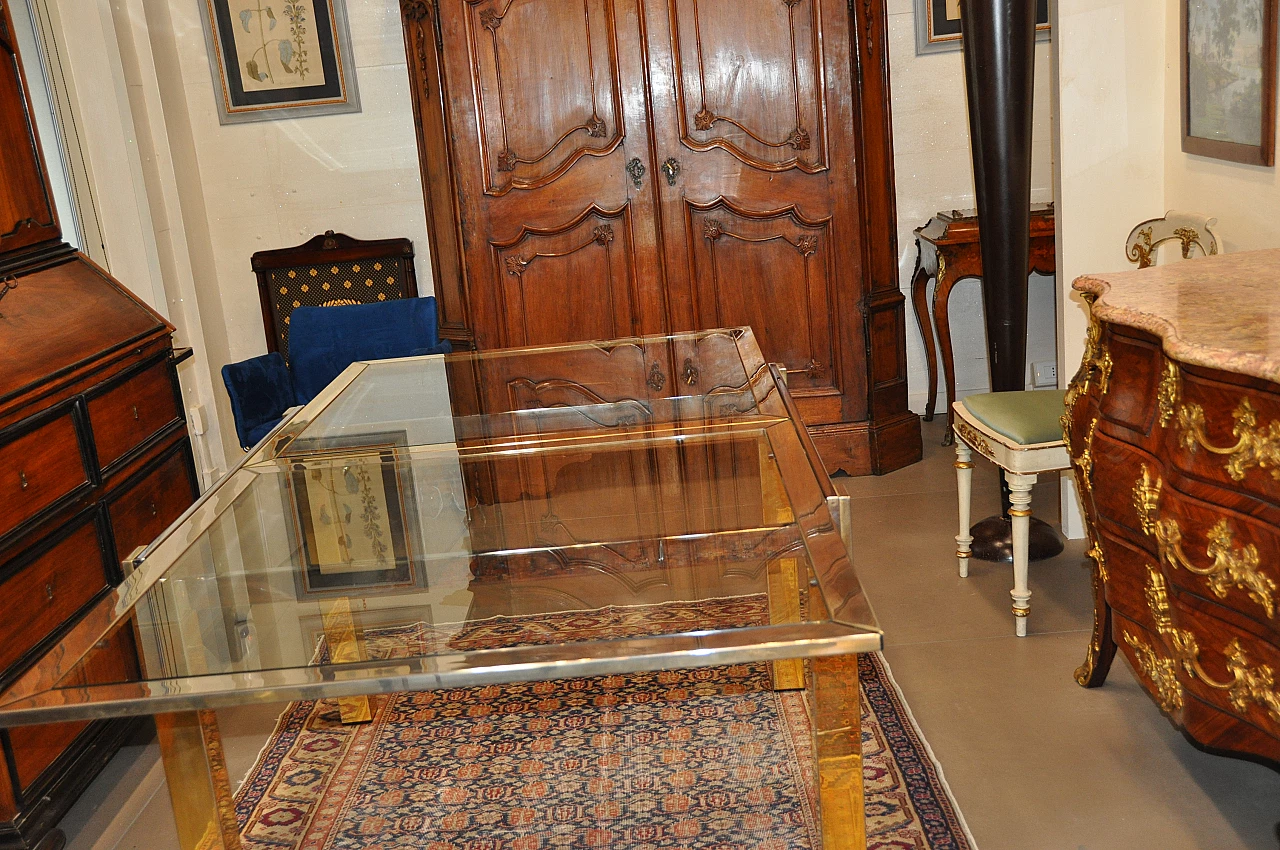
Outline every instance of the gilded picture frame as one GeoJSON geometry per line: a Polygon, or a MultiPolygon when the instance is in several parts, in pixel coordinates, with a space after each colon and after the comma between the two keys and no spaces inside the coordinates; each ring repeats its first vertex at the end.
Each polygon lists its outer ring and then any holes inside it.
{"type": "Polygon", "coordinates": [[[345,0],[199,0],[221,124],[228,124],[360,111],[345,5],[345,0]]]}
{"type": "Polygon", "coordinates": [[[407,433],[401,431],[366,434],[348,438],[326,438],[311,450],[295,442],[287,480],[292,519],[292,544],[297,557],[296,585],[299,600],[329,596],[356,596],[427,588],[427,578],[414,546],[419,526],[411,468],[397,460],[396,449],[407,445],[407,433]]]}
{"type": "Polygon", "coordinates": [[[1181,123],[1183,152],[1251,165],[1273,166],[1275,157],[1277,48],[1277,10],[1280,0],[1180,0],[1181,123]]]}
{"type": "MultiPolygon", "coordinates": [[[[918,55],[961,50],[962,44],[959,0],[914,0],[916,39],[916,51],[918,55]]],[[[1050,40],[1051,26],[1049,19],[1048,0],[1037,0],[1036,19],[1036,37],[1038,41],[1050,40]]]]}

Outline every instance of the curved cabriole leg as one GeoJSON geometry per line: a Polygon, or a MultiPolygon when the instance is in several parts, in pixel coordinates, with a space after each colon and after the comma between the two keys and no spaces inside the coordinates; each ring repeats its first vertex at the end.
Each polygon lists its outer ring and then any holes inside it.
{"type": "Polygon", "coordinates": [[[1113,637],[1111,608],[1105,597],[1104,567],[1101,554],[1095,543],[1088,553],[1093,562],[1092,578],[1094,597],[1094,615],[1093,632],[1085,661],[1075,672],[1074,676],[1077,683],[1086,688],[1101,687],[1105,682],[1117,648],[1113,637]]]}
{"type": "Polygon", "coordinates": [[[955,282],[941,266],[937,272],[933,300],[933,312],[945,382],[945,400],[948,419],[948,426],[942,445],[950,445],[954,437],[954,412],[951,405],[956,399],[954,359],[949,320],[949,298],[952,287],[955,282]]]}
{"type": "Polygon", "coordinates": [[[933,421],[936,400],[938,379],[937,353],[927,297],[927,286],[930,275],[923,267],[918,257],[911,285],[911,293],[913,305],[923,342],[927,367],[927,397],[923,421],[933,421]]]}
{"type": "Polygon", "coordinates": [[[1006,473],[1005,477],[1010,491],[1010,514],[1012,525],[1012,546],[1013,552],[1014,586],[1011,593],[1016,635],[1024,638],[1027,633],[1027,620],[1030,610],[1029,602],[1031,594],[1028,584],[1028,560],[1031,490],[1038,476],[1006,473]]]}
{"type": "Polygon", "coordinates": [[[971,459],[972,453],[969,447],[957,436],[955,442],[956,460],[954,464],[957,473],[958,495],[959,533],[956,537],[959,576],[963,578],[967,576],[973,538],[970,533],[971,485],[973,464],[971,459]]]}

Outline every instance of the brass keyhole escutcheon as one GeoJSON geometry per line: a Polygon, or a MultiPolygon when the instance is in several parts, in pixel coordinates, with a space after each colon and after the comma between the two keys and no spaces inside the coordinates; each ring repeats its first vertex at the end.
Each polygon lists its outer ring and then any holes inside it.
{"type": "Polygon", "coordinates": [[[20,483],[20,489],[25,491],[29,487],[29,483],[24,471],[20,471],[19,475],[20,483]]]}
{"type": "Polygon", "coordinates": [[[626,170],[634,186],[638,189],[642,187],[642,182],[646,169],[639,158],[633,158],[626,164],[626,170]]]}
{"type": "Polygon", "coordinates": [[[669,186],[674,186],[681,171],[681,165],[678,159],[670,156],[663,164],[661,168],[665,175],[669,186]]]}
{"type": "Polygon", "coordinates": [[[686,358],[683,365],[682,379],[686,385],[691,386],[696,384],[700,375],[700,371],[694,364],[691,358],[686,358]]]}
{"type": "Polygon", "coordinates": [[[54,598],[54,591],[52,583],[48,583],[45,588],[47,601],[53,602],[54,598]]]}
{"type": "Polygon", "coordinates": [[[135,421],[140,419],[139,414],[138,408],[136,405],[132,407],[132,414],[135,421]]]}

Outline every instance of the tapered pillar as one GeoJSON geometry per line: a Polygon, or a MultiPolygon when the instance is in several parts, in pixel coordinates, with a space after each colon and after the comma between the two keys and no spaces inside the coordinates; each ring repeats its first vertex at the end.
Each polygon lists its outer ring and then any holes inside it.
{"type": "MultiPolygon", "coordinates": [[[[963,48],[983,272],[982,283],[991,388],[996,392],[1024,390],[1025,386],[1034,61],[1036,0],[960,0],[963,48]]],[[[973,526],[972,556],[985,560],[1010,561],[1012,556],[1009,490],[1001,483],[1002,515],[988,518],[973,526]]],[[[1063,549],[1061,540],[1049,525],[1034,521],[1031,528],[1030,560],[1052,557],[1063,549]]]]}
{"type": "Polygon", "coordinates": [[[1035,14],[1036,0],[961,0],[963,45],[983,273],[982,284],[992,391],[1024,390],[1027,311],[1035,14]]]}

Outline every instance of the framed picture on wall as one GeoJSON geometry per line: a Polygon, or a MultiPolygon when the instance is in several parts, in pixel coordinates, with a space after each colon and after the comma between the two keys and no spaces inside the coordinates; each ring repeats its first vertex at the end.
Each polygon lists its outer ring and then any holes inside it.
{"type": "Polygon", "coordinates": [[[407,433],[400,431],[318,440],[314,448],[294,442],[287,487],[293,515],[293,543],[299,564],[296,577],[299,600],[320,596],[359,595],[427,587],[427,579],[414,550],[419,527],[411,468],[396,457],[396,448],[407,445],[407,433]]]}
{"type": "Polygon", "coordinates": [[[213,75],[219,117],[222,124],[360,111],[344,0],[199,0],[213,75]]]}
{"type": "MultiPolygon", "coordinates": [[[[960,0],[914,0],[917,54],[959,50],[961,46],[960,0]]],[[[1048,0],[1036,0],[1037,40],[1049,40],[1051,27],[1049,21],[1048,0]]]]}
{"type": "Polygon", "coordinates": [[[1182,148],[1183,152],[1248,164],[1270,166],[1274,164],[1276,119],[1277,7],[1280,0],[1181,0],[1181,110],[1182,148]]]}

